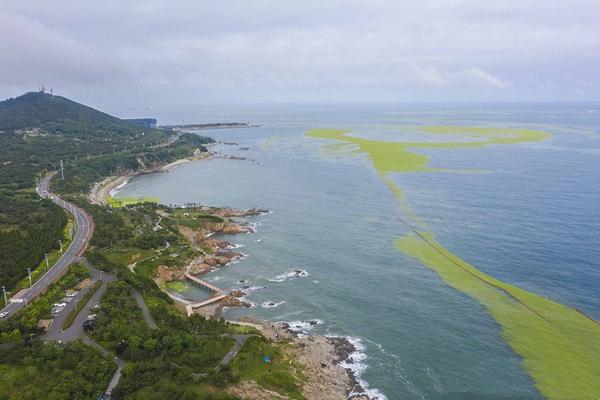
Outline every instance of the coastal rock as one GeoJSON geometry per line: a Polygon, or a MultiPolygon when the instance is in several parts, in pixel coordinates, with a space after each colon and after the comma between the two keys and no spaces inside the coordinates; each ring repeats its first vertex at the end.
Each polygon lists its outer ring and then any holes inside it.
{"type": "Polygon", "coordinates": [[[238,397],[242,399],[251,400],[292,400],[287,396],[285,396],[270,390],[266,389],[259,385],[254,381],[243,381],[231,387],[228,390],[229,393],[238,397]]]}
{"type": "Polygon", "coordinates": [[[164,265],[160,265],[157,269],[156,276],[160,279],[166,282],[175,281],[180,281],[185,279],[185,273],[182,269],[178,268],[171,268],[164,265]]]}
{"type": "Polygon", "coordinates": [[[222,248],[226,248],[230,246],[230,243],[226,242],[226,241],[208,238],[199,241],[199,243],[202,247],[210,249],[212,252],[216,252],[218,249],[222,248]]]}
{"type": "Polygon", "coordinates": [[[212,258],[208,257],[206,258],[205,258],[204,262],[208,265],[212,267],[216,267],[218,264],[216,260],[212,258]]]}
{"type": "Polygon", "coordinates": [[[293,340],[294,348],[289,350],[292,356],[302,364],[304,373],[309,376],[302,388],[304,397],[308,400],[320,400],[324,399],[333,400],[347,400],[352,387],[352,382],[345,369],[338,364],[338,357],[336,345],[327,338],[322,336],[312,336],[305,338],[297,338],[293,340]]]}
{"type": "Polygon", "coordinates": [[[248,226],[244,225],[240,225],[231,223],[222,227],[221,231],[219,232],[226,234],[232,234],[247,233],[252,232],[252,228],[248,226]]]}
{"type": "Polygon", "coordinates": [[[193,275],[200,275],[208,273],[212,271],[213,267],[205,263],[193,263],[188,266],[188,272],[193,275]]]}
{"type": "Polygon", "coordinates": [[[232,295],[231,293],[221,300],[221,304],[224,306],[231,307],[244,307],[248,308],[252,306],[250,304],[239,299],[238,296],[232,295]]]}
{"type": "Polygon", "coordinates": [[[269,212],[268,210],[260,208],[252,208],[244,210],[237,210],[229,208],[222,208],[214,211],[215,214],[219,216],[224,218],[241,217],[245,217],[256,216],[264,214],[269,212]]]}

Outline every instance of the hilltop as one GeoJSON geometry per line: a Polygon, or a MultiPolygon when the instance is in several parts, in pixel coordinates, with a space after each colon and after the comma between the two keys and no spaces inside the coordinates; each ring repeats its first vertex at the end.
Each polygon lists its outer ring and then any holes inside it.
{"type": "Polygon", "coordinates": [[[25,130],[35,128],[39,128],[48,134],[62,133],[78,135],[121,134],[134,135],[139,133],[143,130],[128,122],[66,98],[42,92],[30,92],[17,97],[0,102],[0,130],[7,131],[25,130]]]}

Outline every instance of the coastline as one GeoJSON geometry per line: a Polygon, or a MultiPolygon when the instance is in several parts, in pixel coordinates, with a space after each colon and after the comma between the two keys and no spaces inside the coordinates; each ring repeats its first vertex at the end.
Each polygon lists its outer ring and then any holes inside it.
{"type": "Polygon", "coordinates": [[[90,192],[88,199],[92,204],[101,205],[107,205],[110,198],[114,197],[118,190],[127,184],[132,177],[148,174],[157,173],[166,173],[172,171],[181,165],[197,161],[208,160],[214,156],[214,154],[210,152],[205,153],[198,153],[191,157],[179,159],[152,170],[142,170],[129,173],[125,175],[111,176],[106,178],[99,182],[95,183],[90,192]]]}
{"type": "MultiPolygon", "coordinates": [[[[274,322],[245,317],[238,320],[226,320],[228,323],[256,328],[264,336],[275,343],[281,344],[286,353],[299,362],[308,378],[303,387],[306,400],[336,399],[345,400],[385,400],[385,396],[375,389],[369,389],[369,384],[360,377],[366,365],[362,362],[366,357],[365,350],[359,339],[347,337],[318,335],[309,332],[321,322],[317,320],[288,322],[278,321],[274,322]]],[[[224,224],[218,224],[197,230],[187,229],[180,229],[180,233],[184,235],[193,247],[209,248],[210,254],[193,259],[183,268],[176,270],[160,267],[155,281],[175,302],[178,308],[185,311],[189,315],[196,313],[208,318],[222,318],[225,311],[233,307],[251,307],[243,298],[248,294],[244,288],[226,290],[217,288],[212,297],[227,293],[223,299],[198,307],[196,305],[209,301],[211,297],[199,303],[195,303],[167,287],[168,282],[186,281],[188,274],[199,277],[238,262],[245,255],[234,252],[235,246],[221,237],[215,240],[214,235],[233,235],[243,233],[253,233],[254,229],[248,223],[228,221],[224,224]]],[[[227,208],[223,209],[213,209],[206,206],[207,211],[222,216],[240,218],[258,216],[269,212],[263,209],[235,210],[227,208]]],[[[261,399],[269,395],[257,386],[242,385],[233,389],[233,393],[248,399],[261,399]]],[[[298,274],[303,271],[291,271],[298,274]]]]}
{"type": "MultiPolygon", "coordinates": [[[[298,321],[298,325],[308,325],[310,329],[304,330],[283,321],[273,322],[242,317],[239,321],[227,320],[231,324],[255,328],[274,343],[280,344],[285,353],[298,362],[308,378],[302,385],[303,394],[307,400],[320,400],[324,398],[335,400],[385,400],[385,396],[376,390],[369,390],[368,383],[361,379],[361,373],[365,366],[361,362],[366,357],[358,339],[335,336],[326,336],[308,333],[319,321],[298,321]]],[[[227,235],[254,232],[254,228],[246,222],[238,222],[230,219],[258,216],[269,211],[261,209],[237,210],[226,208],[203,207],[208,213],[222,217],[226,222],[222,224],[211,224],[198,230],[180,229],[180,233],[187,238],[192,248],[209,249],[209,254],[193,259],[183,269],[159,268],[154,282],[174,301],[176,307],[189,315],[197,313],[207,318],[221,318],[226,309],[234,307],[251,307],[243,300],[246,293],[242,290],[224,290],[216,287],[212,295],[202,302],[197,303],[180,295],[166,286],[168,282],[187,281],[186,274],[200,277],[219,268],[223,268],[244,258],[243,254],[234,251],[235,246],[225,240],[212,238],[215,234],[227,235]],[[212,299],[208,305],[197,306],[212,299]]],[[[141,171],[122,176],[110,176],[94,186],[90,194],[90,201],[96,204],[109,204],[110,199],[118,189],[126,185],[131,177],[150,173],[169,172],[181,165],[194,161],[204,160],[214,157],[214,153],[209,153],[205,156],[193,159],[186,158],[177,160],[151,171],[141,171]]],[[[246,380],[243,385],[235,385],[230,392],[251,399],[261,399],[272,395],[257,385],[248,384],[246,380]]]]}

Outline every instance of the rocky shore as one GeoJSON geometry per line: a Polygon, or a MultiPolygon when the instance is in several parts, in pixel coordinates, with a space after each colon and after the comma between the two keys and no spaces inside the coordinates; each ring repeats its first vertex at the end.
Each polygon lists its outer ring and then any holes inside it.
{"type": "MultiPolygon", "coordinates": [[[[244,317],[240,319],[243,323],[249,323],[260,327],[261,333],[271,341],[285,343],[284,351],[292,358],[301,364],[303,372],[308,378],[303,386],[303,394],[307,400],[374,400],[363,394],[364,390],[350,368],[345,367],[354,363],[353,356],[357,352],[357,348],[346,338],[315,335],[309,335],[285,322],[270,322],[244,317]]],[[[315,326],[318,321],[305,321],[309,325],[315,326]]],[[[249,399],[259,399],[271,397],[254,397],[250,396],[249,399]]]]}
{"type": "MultiPolygon", "coordinates": [[[[178,226],[179,233],[186,238],[192,247],[202,252],[202,255],[190,260],[185,267],[175,268],[162,265],[158,267],[156,274],[156,281],[162,288],[166,283],[186,280],[186,274],[194,276],[200,276],[226,266],[234,261],[242,259],[244,255],[233,250],[235,246],[225,240],[212,238],[216,234],[224,234],[231,235],[254,232],[253,228],[249,223],[234,221],[233,218],[240,218],[257,216],[268,212],[268,210],[255,208],[244,210],[237,210],[230,208],[198,207],[196,208],[203,213],[216,217],[221,222],[205,222],[201,228],[195,229],[185,226],[178,226]]],[[[250,307],[250,304],[243,301],[244,292],[237,290],[232,290],[222,298],[219,302],[196,308],[192,311],[200,313],[207,317],[215,317],[220,315],[225,307],[250,307]]],[[[185,306],[193,303],[176,295],[171,292],[170,296],[185,306]]],[[[215,296],[221,295],[224,291],[215,287],[215,296]]]]}

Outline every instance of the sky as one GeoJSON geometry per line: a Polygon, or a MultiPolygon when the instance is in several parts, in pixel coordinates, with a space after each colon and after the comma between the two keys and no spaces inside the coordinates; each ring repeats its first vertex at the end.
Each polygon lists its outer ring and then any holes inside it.
{"type": "Polygon", "coordinates": [[[447,0],[443,1],[417,0],[301,0],[210,0],[101,0],[0,0],[0,98],[13,97],[44,85],[62,95],[109,110],[200,104],[360,102],[596,101],[600,99],[600,0],[447,0]]]}

